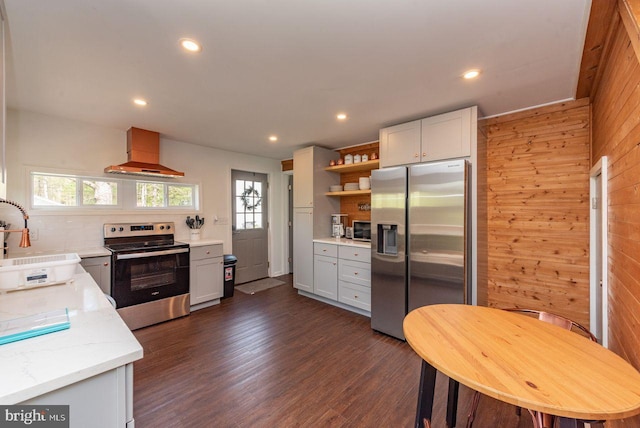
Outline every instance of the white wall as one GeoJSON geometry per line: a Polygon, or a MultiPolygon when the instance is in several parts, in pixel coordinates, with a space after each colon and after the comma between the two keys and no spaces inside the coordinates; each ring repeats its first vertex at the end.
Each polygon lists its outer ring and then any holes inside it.
{"type": "MultiPolygon", "coordinates": [[[[33,167],[61,170],[94,176],[115,176],[102,173],[105,166],[126,162],[126,131],[23,111],[8,109],[7,114],[7,151],[8,179],[7,198],[22,204],[30,214],[29,227],[38,231],[38,239],[32,242],[32,247],[25,249],[18,248],[19,234],[11,234],[8,239],[10,257],[18,257],[30,253],[77,250],[103,246],[102,225],[110,222],[171,221],[176,222],[176,240],[187,240],[189,231],[184,221],[188,214],[138,213],[83,213],[79,215],[60,215],[30,210],[28,204],[28,168],[33,167]]],[[[200,184],[202,191],[200,216],[205,217],[206,223],[202,230],[202,237],[223,240],[225,253],[232,253],[231,222],[231,169],[266,173],[269,177],[269,219],[270,225],[269,248],[271,266],[269,275],[274,276],[289,272],[286,262],[288,256],[286,196],[287,179],[281,171],[280,161],[271,159],[225,151],[161,138],[160,163],[176,170],[185,172],[184,182],[200,184]],[[215,216],[219,221],[214,224],[215,216]]],[[[0,219],[10,222],[15,227],[22,228],[22,217],[18,210],[6,204],[0,204],[0,219]]],[[[116,175],[122,179],[128,176],[116,175]]]]}

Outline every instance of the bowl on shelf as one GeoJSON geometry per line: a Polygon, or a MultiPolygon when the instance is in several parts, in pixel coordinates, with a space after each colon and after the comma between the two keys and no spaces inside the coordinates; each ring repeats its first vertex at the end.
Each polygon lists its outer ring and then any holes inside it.
{"type": "Polygon", "coordinates": [[[343,186],[341,185],[331,185],[330,188],[330,192],[338,192],[343,191],[343,186]]]}

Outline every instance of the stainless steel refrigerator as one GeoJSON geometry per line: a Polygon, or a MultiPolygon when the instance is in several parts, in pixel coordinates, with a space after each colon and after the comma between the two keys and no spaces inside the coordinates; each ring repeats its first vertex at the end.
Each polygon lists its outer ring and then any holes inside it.
{"type": "Polygon", "coordinates": [[[410,311],[421,306],[444,303],[467,303],[470,299],[470,291],[467,286],[470,273],[467,268],[469,252],[466,234],[468,219],[468,191],[467,178],[469,166],[467,160],[455,160],[381,169],[372,171],[371,186],[371,252],[371,325],[373,329],[404,340],[402,324],[405,315],[410,311]]]}

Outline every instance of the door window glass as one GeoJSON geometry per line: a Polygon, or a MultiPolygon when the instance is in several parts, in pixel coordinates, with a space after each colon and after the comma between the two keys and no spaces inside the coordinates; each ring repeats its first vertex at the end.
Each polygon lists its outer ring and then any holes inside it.
{"type": "Polygon", "coordinates": [[[259,229],[263,228],[262,183],[258,181],[246,180],[239,179],[235,181],[235,225],[237,230],[255,229],[259,229]]]}

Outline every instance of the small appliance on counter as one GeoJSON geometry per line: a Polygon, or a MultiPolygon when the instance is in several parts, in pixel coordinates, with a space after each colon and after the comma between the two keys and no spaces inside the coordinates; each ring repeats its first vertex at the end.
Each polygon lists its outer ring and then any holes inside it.
{"type": "Polygon", "coordinates": [[[354,220],[352,224],[353,228],[353,235],[352,239],[360,241],[371,241],[371,221],[354,220]]]}
{"type": "Polygon", "coordinates": [[[349,239],[353,239],[353,227],[346,227],[345,230],[345,238],[349,239]]]}
{"type": "Polygon", "coordinates": [[[347,222],[348,214],[331,214],[332,220],[331,222],[332,226],[332,237],[340,238],[345,236],[345,226],[347,222]]]}

